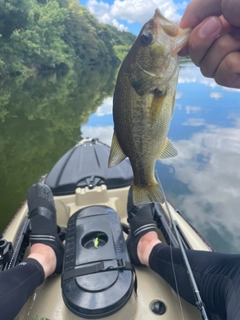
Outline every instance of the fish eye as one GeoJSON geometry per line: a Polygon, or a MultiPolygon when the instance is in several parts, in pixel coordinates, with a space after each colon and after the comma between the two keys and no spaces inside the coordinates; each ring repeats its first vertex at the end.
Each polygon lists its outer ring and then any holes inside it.
{"type": "Polygon", "coordinates": [[[150,33],[143,33],[140,38],[141,42],[143,45],[147,45],[150,44],[153,38],[152,34],[150,33]]]}

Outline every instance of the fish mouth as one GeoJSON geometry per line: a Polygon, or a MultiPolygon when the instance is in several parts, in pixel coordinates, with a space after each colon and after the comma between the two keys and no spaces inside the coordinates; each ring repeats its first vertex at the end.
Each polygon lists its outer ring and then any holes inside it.
{"type": "Polygon", "coordinates": [[[153,28],[156,30],[160,27],[168,36],[173,37],[177,36],[179,29],[179,25],[167,19],[163,16],[158,8],[157,8],[153,17],[153,28]]]}
{"type": "Polygon", "coordinates": [[[157,9],[156,8],[155,13],[153,17],[153,26],[154,28],[158,28],[160,24],[160,20],[162,16],[160,11],[161,10],[157,9]]]}

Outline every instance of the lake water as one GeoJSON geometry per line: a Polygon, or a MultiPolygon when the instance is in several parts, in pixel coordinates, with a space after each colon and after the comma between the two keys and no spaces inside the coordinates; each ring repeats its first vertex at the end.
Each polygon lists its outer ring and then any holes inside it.
{"type": "MultiPolygon", "coordinates": [[[[240,242],[240,116],[240,90],[224,88],[215,84],[214,80],[203,77],[198,69],[191,63],[181,64],[174,114],[170,129],[169,136],[179,153],[177,157],[158,162],[156,167],[166,194],[171,203],[181,211],[186,219],[202,234],[215,250],[225,252],[239,252],[240,242]]],[[[25,199],[30,186],[51,169],[57,159],[83,137],[97,137],[102,141],[110,145],[113,128],[112,115],[112,98],[117,70],[95,70],[86,70],[79,74],[72,72],[65,75],[55,75],[24,79],[20,77],[3,82],[0,89],[0,156],[0,233],[25,199]]]]}

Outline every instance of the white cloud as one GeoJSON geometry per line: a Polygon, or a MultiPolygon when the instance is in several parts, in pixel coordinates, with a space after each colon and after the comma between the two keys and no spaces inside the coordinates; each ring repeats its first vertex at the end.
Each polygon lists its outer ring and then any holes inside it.
{"type": "Polygon", "coordinates": [[[202,108],[197,106],[186,106],[185,109],[186,109],[186,113],[188,114],[192,113],[196,113],[200,111],[201,111],[202,108]]]}
{"type": "Polygon", "coordinates": [[[209,86],[213,88],[215,88],[219,87],[214,80],[214,79],[209,78],[205,78],[201,73],[199,68],[194,65],[195,64],[189,63],[191,64],[183,64],[180,70],[178,82],[181,83],[200,83],[206,85],[204,86],[209,86]]]}
{"type": "Polygon", "coordinates": [[[124,24],[119,23],[116,19],[112,19],[112,23],[108,23],[111,24],[115,27],[120,31],[125,31],[125,32],[129,31],[128,27],[124,26],[124,24]]]}
{"type": "MultiPolygon", "coordinates": [[[[234,250],[239,251],[240,242],[239,231],[240,227],[239,210],[240,200],[239,196],[240,192],[240,171],[239,167],[240,159],[240,121],[238,121],[238,127],[232,128],[222,128],[214,126],[206,126],[203,132],[196,133],[188,140],[173,141],[174,146],[178,149],[179,156],[164,161],[174,166],[177,178],[188,186],[191,193],[177,196],[175,204],[181,209],[198,230],[206,235],[215,230],[220,236],[224,237],[223,231],[233,235],[232,239],[227,239],[227,241],[231,241],[231,245],[234,250]],[[202,157],[199,163],[198,156],[202,157]]],[[[218,247],[221,248],[221,242],[218,247]]]]}
{"type": "Polygon", "coordinates": [[[122,24],[118,22],[116,18],[110,13],[111,9],[110,5],[108,3],[101,1],[93,0],[89,0],[87,4],[87,6],[91,13],[96,16],[99,21],[103,23],[108,24],[115,26],[118,30],[123,31],[128,31],[128,28],[122,24]]]}
{"type": "Polygon", "coordinates": [[[191,126],[195,127],[200,126],[205,126],[205,124],[206,124],[204,119],[202,118],[190,118],[185,122],[181,124],[184,126],[191,126]]]}
{"type": "Polygon", "coordinates": [[[94,127],[86,125],[85,125],[81,127],[82,137],[85,138],[89,137],[94,138],[99,138],[100,141],[107,144],[107,145],[111,146],[111,142],[113,133],[113,126],[98,126],[94,127]]]}
{"type": "Polygon", "coordinates": [[[171,0],[147,0],[149,1],[141,0],[115,0],[111,8],[111,15],[119,19],[127,20],[128,23],[138,22],[142,24],[148,21],[153,15],[156,8],[159,8],[164,16],[169,19],[173,21],[180,21],[180,16],[177,12],[178,6],[171,0]]]}
{"type": "Polygon", "coordinates": [[[228,119],[232,119],[234,123],[235,126],[240,128],[240,116],[239,112],[237,113],[238,112],[233,112],[228,115],[228,119]]]}
{"type": "Polygon", "coordinates": [[[149,1],[141,0],[115,0],[112,5],[102,1],[92,0],[88,0],[87,6],[92,14],[93,14],[97,17],[99,21],[116,26],[119,30],[123,31],[127,31],[127,28],[122,24],[118,22],[118,19],[124,20],[131,24],[131,23],[138,22],[141,24],[143,24],[149,20],[153,15],[156,8],[159,8],[164,16],[169,19],[176,22],[180,21],[180,16],[177,12],[178,9],[181,9],[186,6],[185,1],[181,4],[176,5],[173,0],[147,0],[149,1]]]}
{"type": "Polygon", "coordinates": [[[221,97],[222,99],[222,94],[219,92],[211,92],[210,95],[210,97],[216,100],[220,99],[221,97]]]}
{"type": "Polygon", "coordinates": [[[182,110],[182,104],[175,104],[174,108],[180,110],[182,110]]]}
{"type": "Polygon", "coordinates": [[[182,92],[177,91],[176,94],[175,100],[176,98],[176,100],[181,98],[183,94],[182,92]]]}
{"type": "MultiPolygon", "coordinates": [[[[216,90],[220,88],[221,92],[223,90],[231,92],[235,92],[240,93],[240,89],[223,87],[217,84],[214,79],[204,77],[201,72],[200,69],[191,62],[184,63],[180,61],[180,70],[178,82],[181,83],[200,83],[210,87],[216,90]]],[[[217,91],[213,91],[212,94],[211,98],[213,98],[217,99],[222,97],[223,96],[220,97],[221,93],[217,91]]]]}
{"type": "Polygon", "coordinates": [[[224,90],[232,92],[236,92],[240,93],[240,89],[234,88],[223,87],[224,90]]]}
{"type": "Polygon", "coordinates": [[[99,107],[97,109],[95,115],[98,116],[102,116],[112,114],[113,98],[111,97],[104,99],[103,104],[99,107]]]}

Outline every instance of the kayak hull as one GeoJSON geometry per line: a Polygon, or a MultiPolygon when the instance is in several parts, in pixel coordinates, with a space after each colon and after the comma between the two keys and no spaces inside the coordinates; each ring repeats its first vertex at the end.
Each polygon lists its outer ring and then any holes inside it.
{"type": "MultiPolygon", "coordinates": [[[[135,268],[137,283],[137,293],[133,290],[129,299],[124,306],[113,314],[106,317],[99,317],[99,319],[130,320],[136,319],[139,320],[159,320],[159,314],[154,313],[151,309],[153,305],[159,302],[164,304],[165,311],[161,316],[162,320],[182,319],[182,308],[185,320],[201,319],[199,312],[196,307],[189,304],[178,296],[175,292],[162,278],[147,267],[141,266],[135,268]]],[[[104,182],[91,188],[88,186],[76,188],[74,194],[60,195],[55,195],[54,199],[57,211],[57,224],[67,228],[69,218],[73,216],[78,210],[91,206],[106,206],[111,208],[116,211],[124,230],[128,229],[127,216],[127,205],[129,186],[117,188],[108,188],[104,182]]],[[[61,275],[55,275],[48,278],[42,285],[38,287],[22,309],[16,319],[28,319],[75,320],[84,319],[70,311],[63,300],[61,275]]],[[[186,240],[190,245],[193,250],[200,250],[211,251],[210,247],[176,210],[170,203],[168,205],[174,219],[177,223],[186,240]]],[[[14,244],[16,240],[19,229],[28,213],[27,207],[27,203],[25,202],[7,228],[4,233],[4,239],[14,244]]],[[[169,219],[165,204],[160,207],[167,220],[169,219]]],[[[163,242],[167,241],[159,229],[159,239],[163,242]]],[[[123,232],[124,239],[127,239],[127,233],[123,232]]],[[[29,251],[28,247],[25,254],[25,258],[29,251]]],[[[86,139],[80,143],[85,143],[86,139]]]]}

